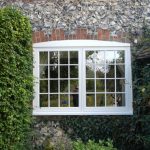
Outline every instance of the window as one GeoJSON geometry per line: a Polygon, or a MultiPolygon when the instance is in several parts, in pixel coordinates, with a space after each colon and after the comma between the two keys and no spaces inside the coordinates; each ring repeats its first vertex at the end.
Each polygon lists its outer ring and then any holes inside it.
{"type": "Polygon", "coordinates": [[[34,55],[34,67],[35,85],[34,87],[35,91],[35,95],[33,103],[33,114],[36,115],[130,115],[133,113],[132,106],[132,94],[131,71],[130,45],[128,43],[110,42],[105,41],[83,40],[67,40],[65,41],[53,41],[49,42],[37,43],[33,45],[34,55]]]}

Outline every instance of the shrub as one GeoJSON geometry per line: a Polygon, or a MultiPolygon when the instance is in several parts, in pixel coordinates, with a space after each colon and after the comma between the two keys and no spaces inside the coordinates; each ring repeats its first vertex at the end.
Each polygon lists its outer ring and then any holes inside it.
{"type": "Polygon", "coordinates": [[[22,15],[22,13],[14,8],[7,7],[0,10],[0,149],[7,150],[15,149],[15,150],[19,149],[23,149],[23,144],[26,140],[30,128],[31,118],[31,104],[33,88],[32,65],[32,56],[31,27],[29,21],[26,17],[22,15]]]}
{"type": "Polygon", "coordinates": [[[89,139],[87,143],[84,143],[80,140],[78,140],[74,142],[73,145],[73,150],[116,150],[118,149],[114,148],[111,140],[105,141],[100,140],[98,143],[93,142],[95,141],[90,140],[89,139]]]}

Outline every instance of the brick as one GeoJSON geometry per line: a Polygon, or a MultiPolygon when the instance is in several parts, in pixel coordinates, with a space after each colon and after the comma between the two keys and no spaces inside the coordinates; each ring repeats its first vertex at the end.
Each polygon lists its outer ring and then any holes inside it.
{"type": "Polygon", "coordinates": [[[77,28],[76,31],[76,39],[87,39],[87,29],[83,28],[77,28]]]}
{"type": "Polygon", "coordinates": [[[105,29],[98,29],[97,32],[98,32],[98,36],[97,39],[100,40],[110,40],[110,34],[109,30],[105,29]]]}

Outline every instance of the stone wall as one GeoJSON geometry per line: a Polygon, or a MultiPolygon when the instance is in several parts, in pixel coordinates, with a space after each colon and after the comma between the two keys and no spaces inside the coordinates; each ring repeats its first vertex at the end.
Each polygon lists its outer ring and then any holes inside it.
{"type": "Polygon", "coordinates": [[[92,34],[97,34],[97,28],[108,30],[114,35],[118,34],[118,32],[129,32],[130,31],[138,33],[143,25],[143,23],[150,24],[150,0],[21,0],[0,0],[0,6],[3,7],[7,5],[12,5],[22,10],[26,16],[30,18],[33,29],[33,31],[44,31],[44,35],[51,35],[54,29],[58,28],[64,30],[66,35],[69,34],[73,34],[77,28],[81,28],[88,29],[88,32],[92,34]]]}

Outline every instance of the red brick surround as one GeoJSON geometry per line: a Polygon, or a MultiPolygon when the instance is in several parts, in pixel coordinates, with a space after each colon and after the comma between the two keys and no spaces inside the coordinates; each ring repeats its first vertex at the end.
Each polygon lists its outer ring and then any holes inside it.
{"type": "Polygon", "coordinates": [[[78,28],[76,29],[74,34],[65,34],[65,31],[62,29],[53,29],[52,33],[49,36],[44,33],[44,31],[39,31],[33,32],[33,43],[45,42],[46,41],[63,40],[70,40],[85,39],[98,40],[115,41],[124,42],[128,42],[127,36],[128,35],[123,32],[121,32],[116,35],[110,34],[112,33],[108,30],[104,29],[97,29],[97,32],[93,34],[88,33],[88,29],[82,28],[78,28]]]}

